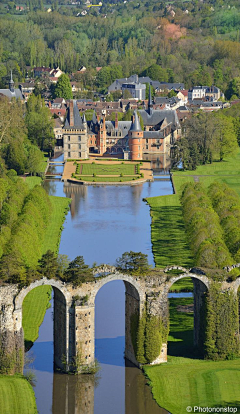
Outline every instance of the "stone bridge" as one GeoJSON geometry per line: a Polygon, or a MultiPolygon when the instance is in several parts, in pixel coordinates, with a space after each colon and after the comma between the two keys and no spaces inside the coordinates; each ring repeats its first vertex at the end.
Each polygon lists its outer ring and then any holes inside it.
{"type": "MultiPolygon", "coordinates": [[[[0,287],[0,363],[8,359],[15,362],[12,371],[21,372],[23,363],[24,341],[24,335],[22,325],[22,306],[24,298],[32,289],[44,285],[51,285],[54,291],[54,357],[55,367],[65,371],[72,371],[81,366],[91,366],[95,360],[95,298],[102,286],[112,281],[121,280],[125,283],[125,357],[137,366],[139,365],[135,357],[131,336],[131,316],[137,312],[140,317],[145,307],[148,314],[160,316],[164,322],[168,324],[168,295],[170,287],[178,280],[188,277],[192,278],[194,286],[194,345],[199,345],[200,328],[202,323],[200,310],[204,295],[209,288],[211,282],[203,272],[198,269],[188,270],[178,266],[172,266],[161,271],[161,276],[156,270],[147,276],[133,276],[118,272],[114,267],[105,266],[96,270],[96,280],[92,282],[87,282],[78,287],[53,279],[43,278],[32,283],[28,286],[19,290],[18,285],[4,285],[0,287]],[[179,269],[183,273],[176,275],[171,275],[169,271],[179,269]]],[[[232,283],[222,282],[222,290],[232,290],[236,296],[240,283],[240,277],[232,283]]],[[[167,344],[165,343],[159,351],[159,355],[152,364],[167,362],[167,344]]]]}

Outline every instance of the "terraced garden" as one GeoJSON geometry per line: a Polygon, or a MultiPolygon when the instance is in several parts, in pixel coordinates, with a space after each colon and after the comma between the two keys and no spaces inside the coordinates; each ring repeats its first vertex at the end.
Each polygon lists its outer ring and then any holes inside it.
{"type": "Polygon", "coordinates": [[[77,163],[75,173],[72,174],[72,178],[74,178],[80,181],[93,182],[126,182],[138,179],[143,178],[143,174],[140,171],[140,163],[127,163],[121,162],[108,164],[106,163],[100,163],[94,162],[90,163],[86,163],[77,163]]]}

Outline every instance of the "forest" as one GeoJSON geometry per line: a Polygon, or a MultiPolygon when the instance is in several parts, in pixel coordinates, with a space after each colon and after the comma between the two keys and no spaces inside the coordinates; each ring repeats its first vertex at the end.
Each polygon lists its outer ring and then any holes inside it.
{"type": "Polygon", "coordinates": [[[168,3],[153,0],[140,2],[135,1],[103,3],[101,7],[87,7],[87,15],[81,15],[81,11],[86,10],[84,2],[76,5],[49,3],[52,8],[50,14],[45,10],[50,6],[37,1],[31,3],[27,2],[22,14],[12,7],[12,3],[0,3],[0,73],[3,88],[7,83],[9,74],[12,68],[15,81],[22,81],[28,70],[34,66],[58,66],[68,74],[74,74],[83,64],[88,70],[83,74],[75,74],[76,79],[87,89],[99,88],[103,90],[116,78],[129,76],[134,73],[152,76],[154,80],[174,82],[184,82],[186,88],[196,85],[215,85],[222,89],[228,99],[240,96],[240,45],[239,40],[240,18],[240,3],[235,0],[230,0],[227,4],[222,0],[213,0],[184,2],[180,1],[168,3]],[[96,73],[96,67],[103,67],[100,72],[96,73]]]}

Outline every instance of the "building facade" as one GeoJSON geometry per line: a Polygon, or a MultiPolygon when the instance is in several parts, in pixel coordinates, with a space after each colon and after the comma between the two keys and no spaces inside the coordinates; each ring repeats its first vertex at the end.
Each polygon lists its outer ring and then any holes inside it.
{"type": "Polygon", "coordinates": [[[71,100],[68,109],[67,116],[63,130],[63,142],[64,160],[71,159],[84,159],[88,158],[88,145],[87,124],[85,116],[81,117],[75,100],[71,100]]]}

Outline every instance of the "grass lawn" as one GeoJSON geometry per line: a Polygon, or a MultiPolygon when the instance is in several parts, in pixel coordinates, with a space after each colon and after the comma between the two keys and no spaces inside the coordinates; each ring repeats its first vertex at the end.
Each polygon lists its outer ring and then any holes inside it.
{"type": "Polygon", "coordinates": [[[157,267],[163,267],[175,264],[190,267],[192,264],[192,259],[190,250],[187,241],[180,203],[178,195],[171,195],[169,196],[163,196],[147,198],[146,200],[150,206],[151,210],[150,213],[152,218],[151,229],[151,236],[155,263],[157,267]]]}
{"type": "Polygon", "coordinates": [[[216,180],[226,183],[228,185],[240,194],[240,148],[235,157],[230,157],[223,161],[219,162],[215,162],[197,167],[197,169],[193,171],[173,171],[173,179],[174,183],[177,193],[180,192],[181,185],[190,180],[193,180],[193,176],[199,176],[199,180],[204,186],[208,186],[216,180]]]}
{"type": "Polygon", "coordinates": [[[5,376],[1,375],[0,378],[0,413],[5,414],[37,414],[37,410],[35,398],[33,389],[29,383],[24,377],[18,376],[5,376]]]}
{"type": "Polygon", "coordinates": [[[170,357],[168,363],[154,367],[147,366],[143,368],[150,381],[154,398],[160,406],[171,412],[171,414],[186,414],[186,407],[190,406],[211,407],[238,407],[237,413],[240,413],[240,359],[229,361],[216,362],[183,358],[170,357]]]}
{"type": "Polygon", "coordinates": [[[43,251],[44,254],[47,250],[51,250],[57,253],[60,241],[62,228],[63,228],[63,224],[65,220],[65,217],[69,208],[69,205],[71,201],[69,198],[64,197],[60,197],[50,196],[50,200],[52,205],[52,213],[50,222],[46,231],[43,251]]]}
{"type": "Polygon", "coordinates": [[[41,184],[42,180],[42,178],[41,177],[33,176],[28,176],[25,181],[28,185],[30,189],[31,190],[35,185],[40,184],[41,184]]]}
{"type": "Polygon", "coordinates": [[[156,366],[144,366],[144,372],[148,376],[153,395],[158,404],[173,414],[186,414],[186,407],[190,406],[211,407],[238,407],[238,413],[240,413],[240,360],[214,362],[200,359],[191,359],[185,356],[190,356],[193,351],[193,312],[188,313],[176,311],[178,305],[190,306],[193,301],[192,297],[182,299],[170,299],[170,330],[168,346],[168,363],[156,366]]]}
{"type": "Polygon", "coordinates": [[[189,356],[194,356],[193,343],[194,312],[192,307],[193,303],[193,298],[173,298],[169,300],[170,322],[170,330],[168,340],[168,355],[175,356],[180,356],[184,357],[189,356]],[[189,312],[182,312],[178,310],[180,306],[184,307],[186,309],[188,306],[189,312]]]}
{"type": "Polygon", "coordinates": [[[51,293],[52,289],[51,286],[42,286],[34,289],[29,292],[25,298],[23,302],[23,324],[25,344],[25,349],[30,349],[34,342],[38,337],[39,326],[40,326],[44,318],[46,310],[49,306],[49,301],[51,297],[51,293]]]}
{"type": "Polygon", "coordinates": [[[84,175],[93,175],[94,172],[97,175],[120,175],[121,173],[124,175],[135,175],[135,166],[138,164],[113,164],[109,165],[105,164],[87,164],[81,163],[83,164],[79,164],[81,168],[82,165],[82,170],[81,174],[84,175]]]}

